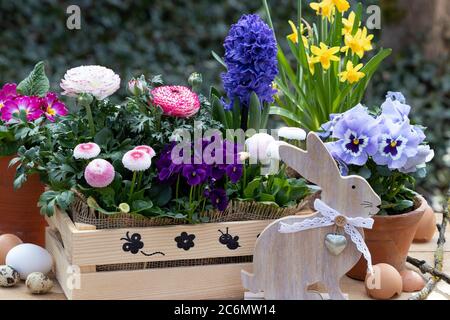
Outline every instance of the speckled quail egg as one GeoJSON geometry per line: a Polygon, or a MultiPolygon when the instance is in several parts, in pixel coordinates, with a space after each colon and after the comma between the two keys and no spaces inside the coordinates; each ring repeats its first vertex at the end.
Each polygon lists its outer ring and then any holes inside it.
{"type": "Polygon", "coordinates": [[[34,273],[29,274],[27,278],[25,283],[29,291],[33,294],[44,294],[49,292],[53,287],[53,282],[49,277],[42,273],[38,272],[34,272],[34,273]]]}
{"type": "Polygon", "coordinates": [[[3,287],[11,287],[17,284],[20,280],[20,276],[18,272],[9,266],[5,265],[1,266],[0,267],[0,286],[3,287]]]}

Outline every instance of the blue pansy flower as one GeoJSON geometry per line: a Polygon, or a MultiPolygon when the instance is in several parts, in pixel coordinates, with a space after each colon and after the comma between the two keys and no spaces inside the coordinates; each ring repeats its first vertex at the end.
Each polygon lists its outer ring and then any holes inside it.
{"type": "Polygon", "coordinates": [[[343,114],[334,126],[332,136],[338,140],[334,142],[327,143],[328,148],[334,157],[349,165],[351,164],[361,166],[365,164],[370,156],[374,155],[377,151],[377,146],[378,124],[374,118],[368,114],[367,109],[360,105],[359,105],[343,114]]]}
{"type": "Polygon", "coordinates": [[[409,121],[405,121],[401,123],[396,123],[387,119],[380,126],[380,134],[378,138],[378,152],[373,156],[373,160],[379,165],[387,165],[389,169],[393,170],[402,168],[407,162],[408,158],[416,156],[418,152],[418,147],[421,142],[418,136],[413,131],[409,121]]]}

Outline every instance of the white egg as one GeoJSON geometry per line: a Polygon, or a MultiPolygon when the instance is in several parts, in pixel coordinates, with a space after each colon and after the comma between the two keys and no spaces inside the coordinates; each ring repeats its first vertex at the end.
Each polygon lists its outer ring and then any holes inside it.
{"type": "Polygon", "coordinates": [[[46,274],[50,272],[52,268],[53,261],[52,257],[48,251],[43,248],[33,244],[20,244],[9,251],[6,258],[6,264],[13,268],[19,273],[22,280],[25,280],[28,276],[30,274],[34,272],[40,272],[46,274]]]}
{"type": "Polygon", "coordinates": [[[53,287],[53,281],[47,277],[47,276],[42,273],[38,272],[34,272],[27,276],[26,283],[25,283],[29,291],[33,294],[44,294],[49,292],[53,287]]]}

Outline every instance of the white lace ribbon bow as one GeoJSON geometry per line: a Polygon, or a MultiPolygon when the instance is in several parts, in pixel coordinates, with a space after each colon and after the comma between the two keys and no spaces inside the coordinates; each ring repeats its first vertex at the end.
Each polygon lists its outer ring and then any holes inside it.
{"type": "Polygon", "coordinates": [[[299,222],[292,224],[280,223],[279,233],[293,233],[305,230],[323,227],[327,226],[331,226],[335,224],[335,218],[338,216],[344,216],[346,219],[346,223],[344,226],[344,231],[350,236],[351,240],[356,246],[358,251],[362,253],[368,264],[368,271],[373,275],[373,270],[371,256],[363,237],[359,231],[355,228],[361,228],[372,229],[374,221],[372,218],[366,218],[358,217],[354,218],[345,216],[332,208],[319,199],[316,199],[314,203],[314,207],[323,217],[316,217],[312,219],[306,219],[301,222],[299,222]]]}

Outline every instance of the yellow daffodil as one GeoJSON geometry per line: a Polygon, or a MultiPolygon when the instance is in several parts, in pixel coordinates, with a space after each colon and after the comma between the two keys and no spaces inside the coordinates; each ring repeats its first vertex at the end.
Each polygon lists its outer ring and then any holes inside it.
{"type": "Polygon", "coordinates": [[[363,64],[359,64],[355,67],[352,62],[348,61],[346,68],[346,71],[339,73],[340,81],[343,82],[347,81],[351,84],[358,82],[360,80],[365,77],[364,73],[359,71],[363,66],[363,64]]]}
{"type": "Polygon", "coordinates": [[[314,2],[310,4],[311,8],[316,11],[316,14],[328,18],[328,20],[331,20],[335,12],[335,6],[334,1],[336,0],[323,0],[319,3],[320,2],[314,2]]]}
{"type": "Polygon", "coordinates": [[[338,10],[338,11],[342,13],[347,11],[350,7],[350,5],[348,1],[346,0],[332,0],[333,4],[335,5],[338,10]]]}
{"type": "Polygon", "coordinates": [[[367,35],[367,29],[364,27],[363,29],[359,29],[355,35],[350,34],[346,34],[344,40],[346,45],[340,50],[343,52],[348,53],[348,50],[350,50],[360,58],[363,58],[365,52],[369,51],[373,49],[371,42],[374,36],[372,35],[367,35]]]}
{"type": "Polygon", "coordinates": [[[321,63],[323,69],[327,70],[329,69],[331,65],[331,61],[338,61],[340,60],[338,56],[335,55],[340,51],[340,47],[333,47],[329,48],[327,45],[322,42],[321,42],[319,47],[315,46],[311,46],[311,52],[315,55],[311,60],[312,63],[321,63]]]}
{"type": "MultiPolygon", "coordinates": [[[[356,15],[353,11],[349,14],[348,18],[343,18],[342,21],[343,24],[342,35],[351,34],[352,34],[353,29],[355,22],[356,15]]],[[[359,25],[361,25],[361,22],[359,22],[359,25]]]]}
{"type": "Polygon", "coordinates": [[[357,35],[359,38],[359,40],[364,51],[370,51],[374,48],[373,47],[371,42],[374,37],[374,35],[368,35],[368,32],[366,27],[364,27],[361,32],[361,29],[359,29],[357,35]]]}
{"type": "MultiPolygon", "coordinates": [[[[294,23],[290,20],[289,19],[289,23],[291,27],[293,33],[287,36],[287,38],[291,41],[296,44],[298,44],[298,30],[294,23]]],[[[304,31],[304,29],[303,25],[301,25],[300,30],[302,35],[302,39],[304,47],[308,49],[309,45],[307,37],[303,35],[304,31]]]]}

